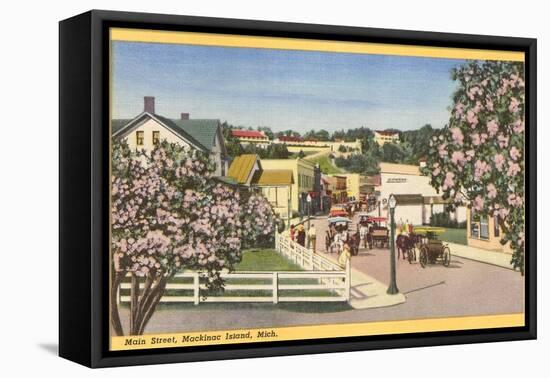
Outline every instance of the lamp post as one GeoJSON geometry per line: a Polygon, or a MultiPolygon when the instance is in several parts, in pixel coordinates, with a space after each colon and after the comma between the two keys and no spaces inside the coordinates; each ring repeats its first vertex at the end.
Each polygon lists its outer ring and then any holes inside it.
{"type": "Polygon", "coordinates": [[[395,196],[391,194],[388,201],[388,204],[390,212],[391,231],[390,238],[391,238],[390,243],[390,284],[387,290],[387,294],[393,295],[399,293],[396,282],[396,271],[395,248],[395,226],[394,213],[396,205],[396,201],[395,196]]]}
{"type": "Polygon", "coordinates": [[[310,226],[310,218],[311,206],[312,198],[309,192],[306,198],[307,206],[307,230],[309,230],[310,226]]]}

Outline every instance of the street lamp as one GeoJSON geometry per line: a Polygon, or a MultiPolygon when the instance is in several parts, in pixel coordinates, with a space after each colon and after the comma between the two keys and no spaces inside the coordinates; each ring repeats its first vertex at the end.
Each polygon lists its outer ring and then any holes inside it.
{"type": "Polygon", "coordinates": [[[391,266],[390,275],[390,284],[387,291],[388,294],[393,295],[399,293],[396,282],[396,271],[395,248],[395,222],[394,215],[395,209],[397,202],[395,196],[391,194],[388,201],[388,204],[390,212],[391,232],[390,239],[390,268],[391,266]]]}
{"type": "Polygon", "coordinates": [[[306,198],[307,204],[307,228],[309,231],[310,225],[310,218],[311,206],[312,198],[309,192],[306,198]]]}

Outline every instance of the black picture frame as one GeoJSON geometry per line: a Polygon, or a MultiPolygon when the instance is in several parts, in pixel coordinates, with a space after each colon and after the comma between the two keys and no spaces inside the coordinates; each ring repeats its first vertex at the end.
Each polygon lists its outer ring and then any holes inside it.
{"type": "Polygon", "coordinates": [[[93,10],[60,22],[59,57],[60,176],[59,209],[60,214],[59,235],[59,356],[90,367],[148,364],[334,352],[534,339],[537,333],[536,300],[536,202],[536,76],[537,54],[536,39],[320,25],[105,11],[93,10]],[[407,334],[403,335],[373,336],[279,342],[112,352],[108,350],[109,325],[108,302],[108,277],[109,255],[105,252],[110,243],[108,230],[109,138],[109,83],[108,31],[110,27],[192,31],[214,33],[383,43],[519,51],[525,52],[526,91],[526,183],[528,196],[526,210],[527,251],[525,285],[525,327],[407,334]]]}

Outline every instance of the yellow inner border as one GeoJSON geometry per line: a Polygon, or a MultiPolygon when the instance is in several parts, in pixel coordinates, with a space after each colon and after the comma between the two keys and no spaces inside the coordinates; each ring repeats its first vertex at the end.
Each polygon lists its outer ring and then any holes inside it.
{"type": "Polygon", "coordinates": [[[425,46],[356,42],[352,42],[273,37],[221,34],[136,29],[116,28],[111,28],[111,41],[141,42],[214,46],[294,50],[383,55],[410,56],[455,59],[499,60],[524,62],[525,57],[524,52],[438,47],[425,46]]]}
{"type": "MultiPolygon", "coordinates": [[[[111,336],[110,341],[110,350],[121,350],[178,347],[195,345],[230,344],[249,342],[284,341],[341,337],[399,334],[492,328],[521,327],[525,325],[525,317],[523,313],[482,316],[474,316],[360,323],[304,326],[255,329],[161,334],[138,336],[111,336]],[[224,338],[226,332],[250,332],[255,337],[260,330],[274,330],[278,336],[272,338],[232,339],[228,340],[224,338]],[[212,336],[220,335],[222,340],[199,342],[182,342],[184,336],[198,336],[202,334],[212,336]],[[173,336],[178,343],[153,343],[153,338],[169,338],[173,336]],[[135,343],[126,346],[128,340],[135,343]]],[[[121,41],[233,47],[297,50],[346,53],[406,56],[458,59],[499,60],[525,62],[524,52],[420,46],[356,42],[350,42],[236,35],[134,29],[110,28],[111,41],[121,41]]],[[[112,55],[110,61],[110,88],[112,101],[112,55]]],[[[112,115],[112,111],[110,102],[109,110],[112,115]]]]}
{"type": "Polygon", "coordinates": [[[260,342],[300,340],[359,336],[407,334],[407,333],[470,330],[492,328],[521,327],[525,325],[525,319],[524,314],[506,314],[504,315],[474,316],[463,317],[408,320],[363,323],[340,324],[273,328],[267,328],[232,330],[160,334],[155,334],[139,336],[117,336],[111,338],[111,350],[126,350],[211,345],[234,344],[246,342],[260,342]],[[226,333],[234,334],[250,332],[251,338],[245,339],[226,339],[226,333]],[[273,331],[276,335],[269,337],[258,337],[258,331],[273,331]],[[183,337],[199,338],[202,334],[203,338],[196,341],[186,341],[183,337]],[[162,342],[154,342],[157,340],[170,340],[162,342]],[[206,340],[209,338],[216,338],[213,340],[206,340]]]}

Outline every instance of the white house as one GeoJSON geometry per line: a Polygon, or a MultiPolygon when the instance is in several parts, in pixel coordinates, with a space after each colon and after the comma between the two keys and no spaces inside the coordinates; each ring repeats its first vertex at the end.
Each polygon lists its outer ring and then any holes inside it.
{"type": "Polygon", "coordinates": [[[180,119],[170,119],[156,114],[154,107],[154,97],[144,97],[144,111],[133,119],[112,119],[112,135],[115,140],[125,139],[130,147],[134,149],[144,149],[148,151],[152,150],[156,144],[163,140],[199,150],[209,154],[211,160],[215,162],[216,167],[215,176],[225,176],[228,169],[228,158],[220,122],[216,119],[189,119],[189,113],[182,113],[180,119]]]}
{"type": "Polygon", "coordinates": [[[378,131],[374,131],[374,139],[376,143],[380,146],[381,146],[386,143],[399,143],[399,132],[395,131],[382,131],[376,130],[378,131]]]}
{"type": "MultiPolygon", "coordinates": [[[[416,225],[429,223],[432,214],[444,212],[447,201],[443,200],[439,193],[430,185],[430,178],[421,174],[419,167],[414,165],[410,165],[386,163],[380,163],[380,183],[375,189],[381,205],[381,213],[387,214],[387,200],[391,194],[395,194],[397,201],[397,205],[395,213],[396,220],[408,221],[416,225]]],[[[461,223],[466,221],[466,209],[461,207],[449,215],[454,219],[461,223]]]]}

